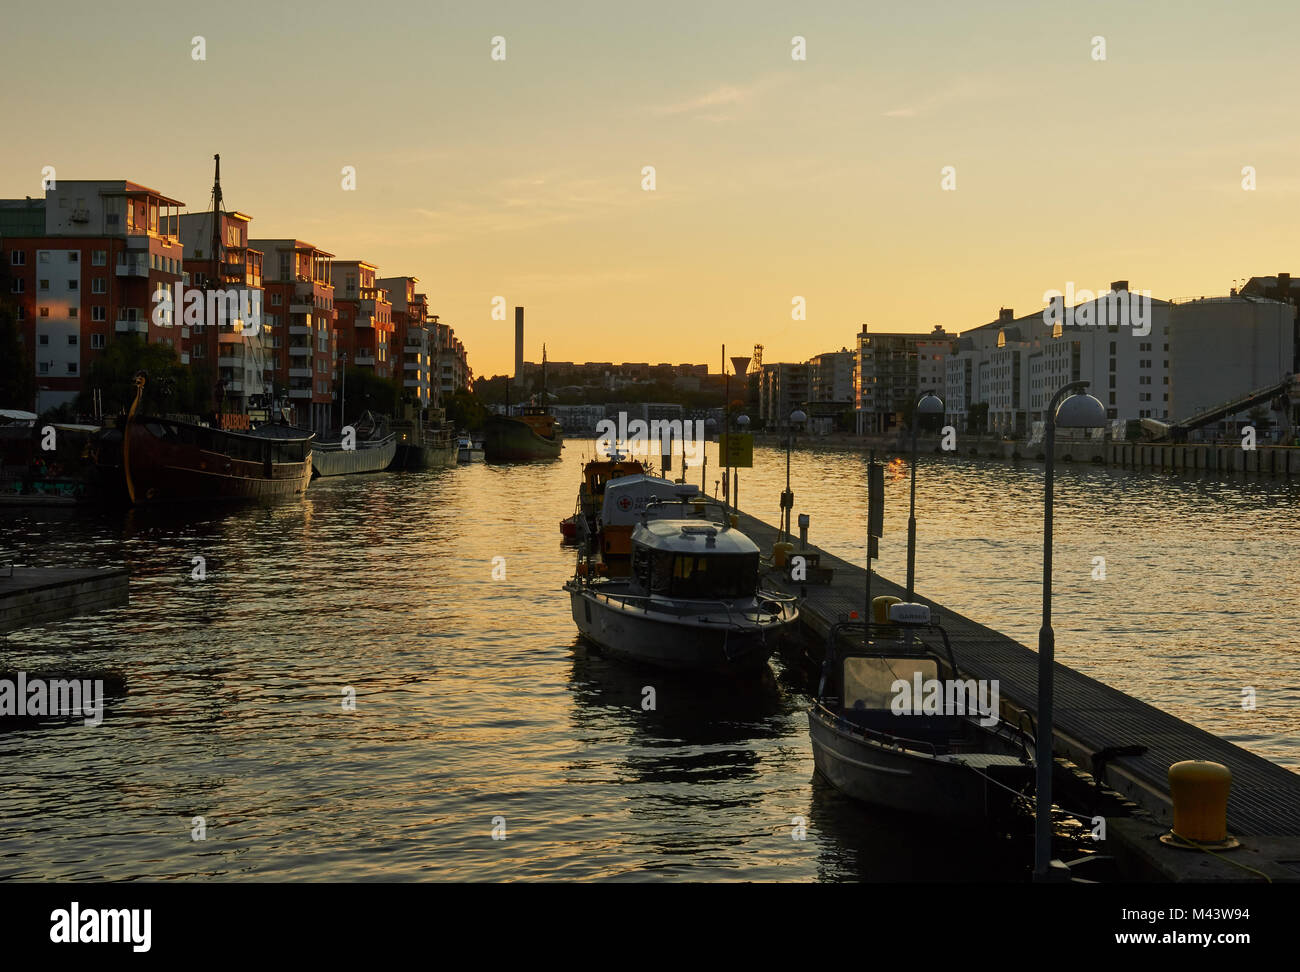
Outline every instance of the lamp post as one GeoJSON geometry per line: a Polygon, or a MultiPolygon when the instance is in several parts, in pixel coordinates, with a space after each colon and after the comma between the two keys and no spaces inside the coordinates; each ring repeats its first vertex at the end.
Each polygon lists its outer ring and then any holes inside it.
{"type": "Polygon", "coordinates": [[[788,540],[790,536],[790,517],[793,506],[793,494],[790,488],[790,462],[794,431],[795,426],[804,423],[807,419],[807,415],[801,409],[796,409],[790,415],[787,427],[786,446],[786,487],[781,496],[782,517],[780,534],[788,540]]]}
{"type": "Polygon", "coordinates": [[[341,402],[340,429],[346,424],[346,366],[348,358],[348,353],[344,351],[340,353],[341,367],[341,402]]]}
{"type": "Polygon", "coordinates": [[[706,437],[706,442],[701,444],[702,460],[702,473],[701,488],[707,497],[707,441],[713,437],[717,424],[713,418],[710,418],[705,421],[706,437]]]}
{"type": "MultiPolygon", "coordinates": [[[[734,478],[732,494],[732,506],[739,512],[738,497],[739,475],[739,467],[733,467],[734,471],[734,478]]],[[[736,419],[741,435],[745,434],[750,423],[749,416],[742,414],[736,419]]]]}
{"type": "Polygon", "coordinates": [[[1078,381],[1066,385],[1053,396],[1045,413],[1045,470],[1042,626],[1039,633],[1038,664],[1036,763],[1035,880],[1047,880],[1051,867],[1051,808],[1052,804],[1054,635],[1051,623],[1054,451],[1056,428],[1085,428],[1105,426],[1106,410],[1100,401],[1084,392],[1090,382],[1078,381]]]}
{"type": "Polygon", "coordinates": [[[918,458],[917,433],[922,416],[942,415],[944,411],[944,403],[930,390],[915,405],[911,420],[911,476],[908,530],[907,567],[907,601],[912,602],[914,594],[914,582],[916,535],[915,507],[917,462],[918,458]]]}

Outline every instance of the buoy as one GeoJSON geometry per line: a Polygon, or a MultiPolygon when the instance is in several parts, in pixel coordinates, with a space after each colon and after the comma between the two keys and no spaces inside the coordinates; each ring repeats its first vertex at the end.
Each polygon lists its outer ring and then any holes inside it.
{"type": "Polygon", "coordinates": [[[1179,840],[1218,847],[1237,846],[1237,842],[1228,836],[1226,817],[1232,772],[1224,764],[1202,760],[1186,760],[1171,765],[1168,774],[1173,810],[1173,825],[1170,843],[1175,843],[1179,840]]]}
{"type": "Polygon", "coordinates": [[[785,567],[789,556],[794,549],[794,544],[789,542],[777,542],[773,544],[773,565],[777,567],[785,567]]]}
{"type": "Polygon", "coordinates": [[[873,598],[872,605],[872,611],[874,623],[881,624],[892,624],[889,614],[890,607],[894,604],[901,603],[901,599],[894,596],[883,595],[873,598]]]}

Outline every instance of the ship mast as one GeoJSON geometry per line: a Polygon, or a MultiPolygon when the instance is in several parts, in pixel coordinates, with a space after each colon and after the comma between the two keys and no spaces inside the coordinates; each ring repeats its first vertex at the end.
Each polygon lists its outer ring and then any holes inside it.
{"type": "Polygon", "coordinates": [[[542,400],[541,405],[546,408],[547,402],[546,379],[546,365],[547,361],[546,346],[544,342],[543,349],[542,372],[542,400]]]}

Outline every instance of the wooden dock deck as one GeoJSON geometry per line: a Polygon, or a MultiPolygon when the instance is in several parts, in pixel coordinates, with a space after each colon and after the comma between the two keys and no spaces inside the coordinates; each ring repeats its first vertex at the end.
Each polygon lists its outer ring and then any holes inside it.
{"type": "MultiPolygon", "coordinates": [[[[1288,838],[1300,836],[1300,775],[1057,662],[1055,666],[1054,750],[1151,814],[1166,827],[1173,821],[1166,773],[1173,763],[1189,759],[1211,760],[1226,765],[1233,773],[1227,824],[1232,835],[1288,838]],[[1146,747],[1140,756],[1112,756],[1106,751],[1127,746],[1146,747]]],[[[978,679],[998,679],[1001,702],[1033,716],[1036,709],[1038,652],[917,593],[915,600],[930,606],[950,636],[958,662],[965,673],[978,679]]],[[[815,635],[826,637],[833,622],[848,619],[850,610],[864,616],[865,568],[836,557],[810,544],[807,551],[820,554],[820,566],[835,569],[831,584],[803,584],[802,619],[815,635]]],[[[776,528],[742,512],[739,527],[767,552],[779,533],[776,528]]],[[[873,572],[871,596],[890,595],[905,598],[905,589],[873,572]]],[[[789,593],[799,593],[802,585],[786,582],[777,585],[789,593]]],[[[1300,859],[1300,842],[1282,841],[1295,851],[1286,856],[1300,859]]],[[[1037,600],[1025,609],[1037,611],[1037,600]]]]}
{"type": "Polygon", "coordinates": [[[125,568],[86,569],[16,567],[0,569],[0,633],[38,625],[127,604],[129,575],[125,568]]]}

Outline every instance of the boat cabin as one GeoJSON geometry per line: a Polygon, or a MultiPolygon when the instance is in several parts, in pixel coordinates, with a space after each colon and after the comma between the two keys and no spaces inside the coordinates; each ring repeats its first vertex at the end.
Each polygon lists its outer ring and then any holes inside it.
{"type": "Polygon", "coordinates": [[[585,515],[593,516],[602,510],[606,486],[612,481],[627,476],[646,474],[645,464],[638,460],[617,458],[589,461],[584,467],[580,495],[581,510],[585,515]]]}
{"type": "Polygon", "coordinates": [[[524,406],[516,417],[538,435],[549,440],[556,440],[559,430],[559,424],[549,409],[543,406],[524,406]]]}
{"type": "Polygon", "coordinates": [[[647,521],[637,526],[632,536],[631,575],[637,585],[649,594],[688,600],[727,600],[753,598],[758,588],[759,550],[751,540],[738,531],[726,529],[716,524],[686,519],[662,519],[647,521]]]}
{"type": "Polygon", "coordinates": [[[699,487],[643,474],[631,474],[608,482],[604,490],[599,528],[600,554],[605,563],[609,576],[626,576],[629,569],[628,561],[632,551],[632,533],[650,508],[659,516],[672,515],[685,519],[691,516],[703,516],[704,505],[693,502],[699,494],[699,487]]]}

